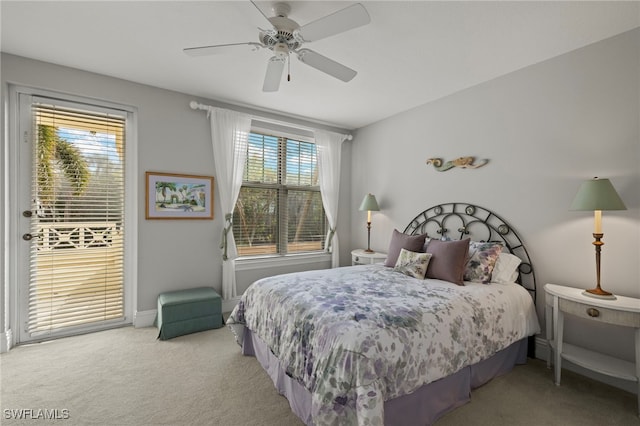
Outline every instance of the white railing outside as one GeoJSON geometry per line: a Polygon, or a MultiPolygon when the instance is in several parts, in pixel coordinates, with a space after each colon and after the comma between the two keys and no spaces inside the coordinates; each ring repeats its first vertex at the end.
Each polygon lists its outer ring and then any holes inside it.
{"type": "Polygon", "coordinates": [[[36,232],[34,236],[37,240],[37,251],[46,251],[56,249],[82,249],[102,247],[111,247],[115,242],[120,242],[121,227],[116,222],[55,222],[47,223],[39,222],[36,227],[36,232]]]}

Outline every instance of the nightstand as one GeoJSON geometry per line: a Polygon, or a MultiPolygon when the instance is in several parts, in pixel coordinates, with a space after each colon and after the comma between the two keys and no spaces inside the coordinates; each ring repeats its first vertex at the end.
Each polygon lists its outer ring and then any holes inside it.
{"type": "Polygon", "coordinates": [[[363,249],[356,249],[351,252],[352,258],[352,265],[359,265],[368,264],[381,263],[385,261],[388,254],[379,252],[367,252],[363,249]]]}
{"type": "Polygon", "coordinates": [[[618,378],[636,382],[638,386],[638,411],[640,415],[640,299],[618,296],[614,300],[600,299],[584,295],[582,289],[550,284],[545,284],[545,297],[546,333],[550,349],[547,364],[549,368],[551,364],[551,352],[554,352],[554,362],[555,384],[560,386],[561,370],[561,362],[563,358],[575,364],[596,372],[618,378]],[[623,326],[635,328],[635,364],[569,344],[563,343],[564,314],[572,315],[585,319],[618,326],[623,326]]]}

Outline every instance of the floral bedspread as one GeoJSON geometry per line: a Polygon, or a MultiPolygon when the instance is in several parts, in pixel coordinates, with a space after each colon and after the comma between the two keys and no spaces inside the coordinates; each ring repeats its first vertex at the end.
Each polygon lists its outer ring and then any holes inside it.
{"type": "MultiPolygon", "coordinates": [[[[307,388],[312,396],[312,418],[315,425],[383,425],[383,401],[410,393],[425,384],[449,375],[490,356],[514,342],[540,330],[530,294],[519,285],[475,284],[460,286],[438,280],[422,280],[410,277],[378,264],[348,267],[275,276],[257,281],[248,288],[228,320],[229,327],[244,325],[263,340],[286,368],[286,373],[307,388]]],[[[237,341],[242,337],[235,331],[237,341]]]]}

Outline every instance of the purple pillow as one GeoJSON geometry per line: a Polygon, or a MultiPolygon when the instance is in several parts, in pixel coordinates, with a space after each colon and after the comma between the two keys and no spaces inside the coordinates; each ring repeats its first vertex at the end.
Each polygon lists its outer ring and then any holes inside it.
{"type": "Polygon", "coordinates": [[[410,235],[404,234],[394,229],[388,251],[387,257],[384,265],[390,267],[394,267],[400,253],[403,248],[409,251],[416,252],[423,252],[423,246],[427,234],[417,235],[410,235]]]}
{"type": "Polygon", "coordinates": [[[454,241],[431,240],[427,246],[426,252],[433,254],[427,269],[426,277],[444,280],[459,285],[464,285],[463,279],[469,247],[469,238],[464,240],[454,241]]]}

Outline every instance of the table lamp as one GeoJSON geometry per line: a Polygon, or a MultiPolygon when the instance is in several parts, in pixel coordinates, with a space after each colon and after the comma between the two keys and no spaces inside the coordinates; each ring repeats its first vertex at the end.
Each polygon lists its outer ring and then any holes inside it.
{"type": "Polygon", "coordinates": [[[597,284],[596,288],[585,290],[584,295],[600,298],[611,299],[616,299],[613,294],[601,288],[600,279],[601,249],[604,244],[601,240],[603,236],[602,229],[602,210],[626,210],[625,206],[609,179],[600,179],[596,178],[583,182],[578,191],[571,205],[570,210],[581,211],[594,211],[594,229],[593,236],[596,240],[592,243],[595,247],[596,253],[596,272],[597,284]]]}
{"type": "Polygon", "coordinates": [[[364,198],[360,206],[359,211],[368,211],[367,222],[368,240],[366,252],[371,253],[374,251],[370,247],[370,240],[371,218],[371,211],[380,211],[379,207],[375,197],[373,194],[369,193],[364,198]]]}

